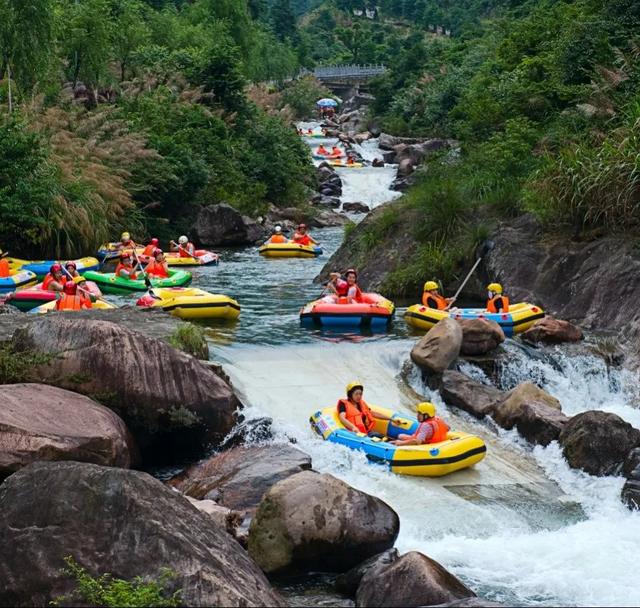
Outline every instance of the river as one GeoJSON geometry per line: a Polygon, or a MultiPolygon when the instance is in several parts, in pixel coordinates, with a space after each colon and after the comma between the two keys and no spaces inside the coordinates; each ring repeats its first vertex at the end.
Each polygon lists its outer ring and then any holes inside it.
{"type": "MultiPolygon", "coordinates": [[[[400,514],[401,530],[397,545],[401,552],[419,550],[442,563],[484,597],[511,605],[605,605],[640,606],[640,587],[637,583],[636,551],[640,543],[640,514],[629,512],[619,501],[623,478],[596,478],[568,468],[556,442],[545,448],[531,448],[513,432],[502,431],[489,422],[479,422],[458,411],[448,410],[436,394],[432,394],[406,363],[414,340],[398,313],[390,331],[381,334],[339,333],[301,328],[297,314],[304,303],[318,296],[321,288],[311,282],[342,239],[342,229],[324,229],[313,234],[324,245],[325,255],[315,260],[270,260],[259,257],[256,247],[224,250],[220,267],[197,270],[198,286],[239,298],[243,312],[237,324],[212,326],[207,329],[213,359],[221,361],[247,406],[247,417],[272,416],[278,442],[294,438],[300,448],[312,456],[315,469],[335,476],[388,502],[400,514]],[[452,427],[482,435],[489,447],[486,459],[474,468],[440,479],[411,478],[391,474],[382,467],[369,464],[362,454],[320,440],[309,430],[308,415],[317,408],[333,405],[353,378],[364,382],[367,401],[410,412],[417,399],[431,398],[452,427]]],[[[632,405],[635,378],[622,371],[610,372],[600,358],[583,354],[572,358],[559,349],[541,357],[532,357],[512,342],[506,344],[513,362],[502,371],[504,386],[531,378],[561,401],[565,412],[570,415],[592,408],[613,411],[640,428],[640,411],[632,405]]],[[[340,170],[345,183],[343,200],[357,200],[375,206],[398,195],[388,190],[395,174],[393,166],[384,169],[340,170]]],[[[367,142],[364,152],[368,158],[379,153],[374,142],[367,142]]],[[[466,371],[481,379],[483,372],[468,365],[466,371]]]]}

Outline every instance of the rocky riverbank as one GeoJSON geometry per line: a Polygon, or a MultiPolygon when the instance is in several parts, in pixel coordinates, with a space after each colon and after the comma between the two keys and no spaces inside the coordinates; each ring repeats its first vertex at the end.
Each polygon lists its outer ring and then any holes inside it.
{"type": "MultiPolygon", "coordinates": [[[[433,605],[475,597],[474,592],[428,557],[414,552],[401,556],[393,548],[401,523],[396,513],[382,500],[357,490],[330,475],[314,472],[310,458],[291,444],[263,443],[270,437],[268,420],[255,421],[256,435],[241,422],[243,405],[220,370],[155,338],[115,322],[114,312],[109,320],[92,318],[93,312],[71,317],[12,315],[13,336],[2,344],[16,354],[24,382],[0,385],[0,527],[0,579],[0,602],[4,605],[39,605],[61,600],[82,602],[76,582],[63,567],[69,555],[93,577],[108,573],[117,578],[155,581],[170,571],[165,593],[176,594],[184,605],[273,606],[288,605],[277,589],[284,577],[328,571],[336,588],[325,591],[344,606],[433,605]],[[154,463],[179,463],[186,457],[202,458],[165,483],[136,468],[154,463]],[[242,441],[253,435],[263,438],[261,445],[242,441]]],[[[143,316],[131,312],[128,325],[144,327],[143,316]]]]}

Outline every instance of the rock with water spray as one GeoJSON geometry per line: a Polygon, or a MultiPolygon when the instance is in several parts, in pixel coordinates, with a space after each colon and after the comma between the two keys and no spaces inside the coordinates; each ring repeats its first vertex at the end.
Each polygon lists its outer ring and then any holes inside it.
{"type": "Polygon", "coordinates": [[[136,449],[132,438],[124,423],[115,413],[85,396],[51,386],[39,384],[0,385],[0,480],[32,462],[43,461],[75,460],[109,466],[129,468],[136,457],[136,449]]]}
{"type": "Polygon", "coordinates": [[[444,402],[448,405],[457,407],[480,419],[491,413],[498,402],[504,399],[505,393],[491,386],[483,384],[458,371],[452,370],[445,370],[439,389],[444,402]]]}
{"type": "Polygon", "coordinates": [[[421,553],[413,551],[402,556],[384,569],[369,571],[362,579],[356,595],[356,607],[387,607],[391,608],[429,606],[474,597],[475,593],[438,563],[421,553]]]}
{"type": "Polygon", "coordinates": [[[304,471],[277,483],[264,496],[253,519],[249,534],[248,549],[251,556],[265,572],[273,574],[308,570],[344,571],[393,546],[399,531],[399,519],[395,511],[380,499],[355,489],[330,475],[304,471]]]}
{"type": "Polygon", "coordinates": [[[411,351],[411,358],[415,364],[428,373],[441,374],[456,360],[460,353],[463,335],[461,326],[454,319],[446,318],[440,321],[425,334],[416,344],[411,351]]]}
{"type": "Polygon", "coordinates": [[[476,356],[486,354],[494,350],[505,341],[505,335],[503,330],[495,321],[477,318],[475,319],[456,319],[462,328],[463,336],[461,350],[461,355],[476,356]]]}
{"type": "Polygon", "coordinates": [[[624,462],[622,471],[627,480],[624,485],[621,494],[622,501],[632,510],[640,510],[640,448],[634,448],[627,456],[624,462]]]}
{"type": "Polygon", "coordinates": [[[562,413],[560,402],[555,398],[535,385],[527,382],[519,385],[514,389],[506,394],[505,398],[494,406],[492,416],[496,423],[508,430],[515,427],[522,436],[532,443],[545,446],[558,438],[562,430],[570,419],[562,413]]]}
{"type": "Polygon", "coordinates": [[[70,555],[94,577],[110,572],[114,577],[129,580],[137,576],[156,580],[164,567],[176,574],[170,585],[170,592],[181,589],[181,604],[189,606],[281,606],[285,604],[244,550],[213,518],[197,509],[182,496],[146,473],[74,462],[33,464],[12,475],[0,487],[0,605],[43,606],[63,595],[69,594],[76,586],[75,580],[62,572],[64,556],[70,555]]]}
{"type": "Polygon", "coordinates": [[[581,329],[568,321],[557,319],[551,316],[547,316],[538,321],[530,328],[521,334],[521,339],[533,343],[558,344],[568,342],[577,342],[583,339],[583,334],[581,329]]]}
{"type": "Polygon", "coordinates": [[[90,396],[117,413],[125,422],[135,438],[144,459],[166,461],[180,453],[195,451],[224,438],[235,425],[237,411],[241,406],[230,385],[216,374],[209,366],[159,340],[153,339],[110,322],[75,318],[63,315],[48,315],[15,332],[13,342],[18,346],[51,359],[33,369],[33,374],[40,381],[90,396]]]}
{"type": "Polygon", "coordinates": [[[592,475],[601,476],[610,475],[619,473],[626,458],[633,449],[640,446],[640,431],[615,414],[596,410],[591,410],[579,414],[571,418],[564,428],[559,438],[559,442],[563,449],[563,454],[572,468],[581,469],[592,475]]]}

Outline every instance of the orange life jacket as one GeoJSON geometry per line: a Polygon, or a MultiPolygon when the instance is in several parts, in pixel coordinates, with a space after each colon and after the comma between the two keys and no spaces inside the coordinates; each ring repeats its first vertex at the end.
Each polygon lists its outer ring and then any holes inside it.
{"type": "Polygon", "coordinates": [[[148,274],[152,274],[159,277],[164,278],[168,278],[169,276],[167,270],[164,265],[164,264],[156,262],[154,259],[148,265],[145,270],[148,274]]]}
{"type": "Polygon", "coordinates": [[[179,257],[184,258],[188,258],[195,257],[195,248],[192,243],[188,242],[187,244],[179,248],[179,257]]]}
{"type": "Polygon", "coordinates": [[[347,165],[351,165],[355,164],[355,159],[352,157],[348,157],[346,163],[347,165]]]}
{"type": "Polygon", "coordinates": [[[492,299],[488,300],[487,305],[487,311],[491,313],[509,313],[509,298],[503,295],[495,295],[492,299]],[[499,299],[502,299],[502,308],[500,311],[496,306],[496,304],[499,299]]]}
{"type": "MultiPolygon", "coordinates": [[[[449,431],[449,427],[439,416],[435,416],[426,421],[432,428],[433,432],[432,436],[427,443],[438,443],[447,440],[447,434],[449,431]]],[[[419,431],[419,426],[416,432],[412,436],[413,438],[417,438],[419,431]]]]}
{"type": "Polygon", "coordinates": [[[10,275],[10,268],[9,264],[7,260],[3,258],[4,259],[0,259],[0,278],[8,278],[10,275]]]}
{"type": "Polygon", "coordinates": [[[303,235],[296,233],[293,238],[293,241],[298,244],[300,244],[304,246],[308,246],[311,245],[311,240],[309,236],[310,235],[305,234],[303,235]]]}
{"type": "Polygon", "coordinates": [[[269,240],[270,243],[278,244],[279,243],[286,243],[287,241],[286,237],[280,234],[273,234],[269,240]]]}
{"type": "Polygon", "coordinates": [[[373,416],[368,406],[364,400],[360,400],[360,408],[347,399],[340,399],[337,406],[338,408],[341,404],[345,406],[345,416],[348,421],[355,426],[361,432],[366,434],[373,428],[375,421],[373,416]]]}
{"type": "Polygon", "coordinates": [[[56,281],[63,285],[67,282],[67,277],[63,276],[58,280],[55,279],[51,273],[48,273],[43,280],[42,285],[42,289],[46,291],[49,289],[49,285],[53,282],[56,281]]]}
{"type": "Polygon", "coordinates": [[[330,153],[322,146],[321,146],[317,149],[316,154],[321,155],[329,155],[330,153]]]}
{"type": "Polygon", "coordinates": [[[115,276],[121,278],[120,272],[124,269],[127,273],[129,279],[134,280],[138,277],[133,267],[129,267],[125,266],[122,262],[119,262],[115,270],[115,276]]]}
{"type": "Polygon", "coordinates": [[[152,256],[154,251],[157,247],[158,246],[150,243],[144,248],[142,255],[147,256],[152,256]]]}
{"type": "Polygon", "coordinates": [[[434,295],[426,291],[423,295],[422,301],[423,305],[427,307],[432,308],[429,303],[429,299],[433,299],[436,303],[437,307],[437,310],[444,310],[447,308],[448,304],[445,298],[439,294],[434,295]]]}
{"type": "Polygon", "coordinates": [[[92,307],[91,301],[87,298],[81,295],[75,294],[77,295],[62,294],[60,298],[56,302],[56,310],[67,310],[78,311],[84,309],[88,309],[92,307]]]}

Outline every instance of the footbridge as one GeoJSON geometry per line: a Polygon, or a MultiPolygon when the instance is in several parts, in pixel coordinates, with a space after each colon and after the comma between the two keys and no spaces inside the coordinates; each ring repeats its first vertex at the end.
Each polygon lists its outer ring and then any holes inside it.
{"type": "Polygon", "coordinates": [[[317,67],[312,70],[305,70],[301,71],[300,76],[312,75],[320,81],[328,88],[338,94],[343,96],[348,92],[359,91],[366,92],[366,88],[369,81],[386,73],[388,69],[383,65],[366,65],[352,64],[350,65],[338,65],[317,67]]]}

